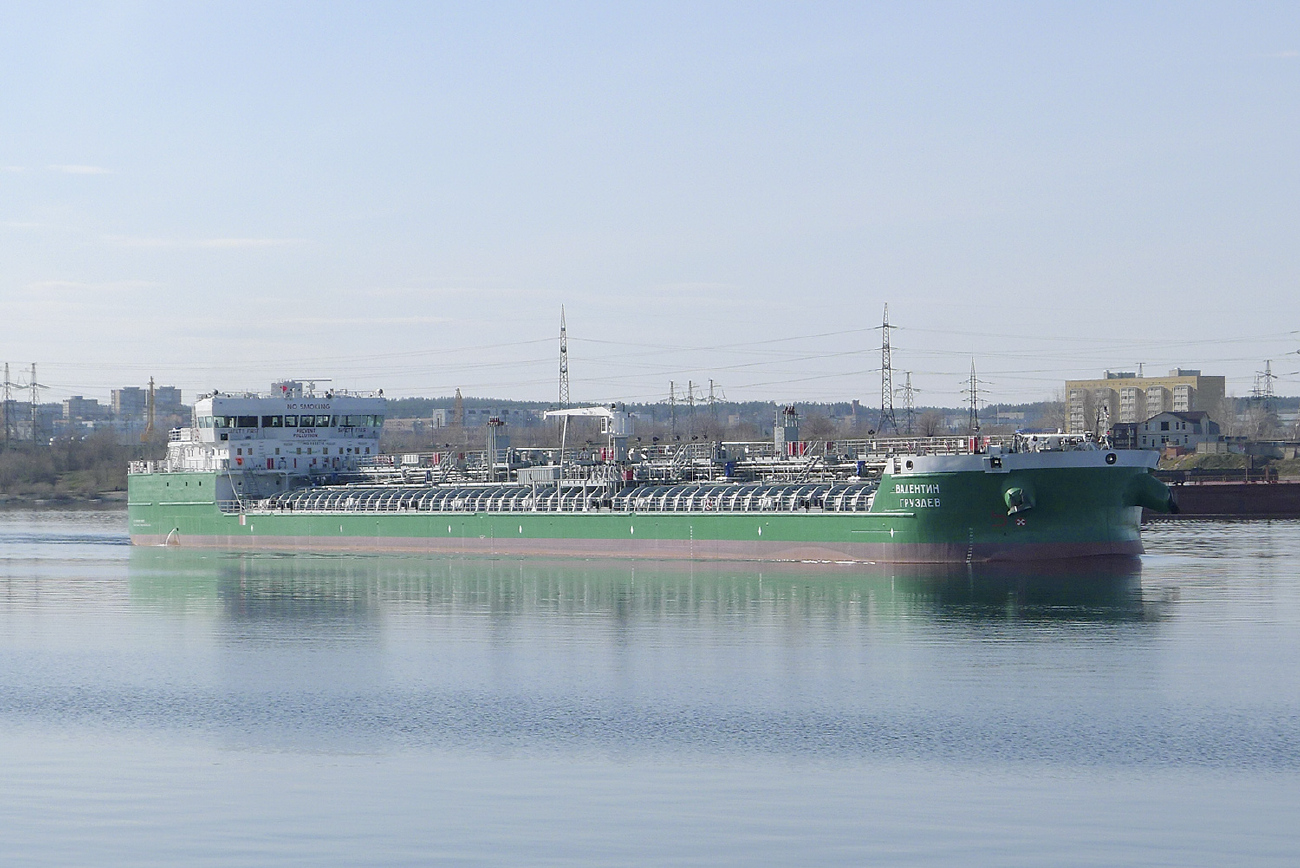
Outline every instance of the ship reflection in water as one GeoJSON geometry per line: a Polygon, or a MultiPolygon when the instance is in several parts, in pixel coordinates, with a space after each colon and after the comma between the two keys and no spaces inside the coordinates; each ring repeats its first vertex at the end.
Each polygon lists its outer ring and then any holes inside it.
{"type": "Polygon", "coordinates": [[[233,746],[292,750],[305,741],[347,751],[372,742],[473,750],[492,749],[746,752],[856,756],[947,756],[947,750],[995,756],[1009,736],[1007,719],[992,725],[985,717],[1013,693],[1025,720],[1018,728],[1041,759],[1079,750],[1095,756],[1105,745],[1062,743],[1043,734],[1078,732],[1077,721],[1060,715],[1088,713],[1075,699],[1041,708],[1004,679],[1030,659],[1059,658],[1060,671],[1085,680],[1096,665],[1111,672],[1115,637],[1125,637],[1127,679],[1146,671],[1161,608],[1144,599],[1137,559],[1026,566],[927,566],[448,558],[395,555],[273,555],[160,548],[131,549],[131,608],[181,619],[213,640],[212,668],[198,674],[220,698],[223,737],[233,746]]]}
{"type": "Polygon", "coordinates": [[[906,618],[985,620],[1117,622],[1159,620],[1166,602],[1143,598],[1140,557],[1094,558],[1025,564],[908,565],[886,564],[696,563],[639,561],[434,558],[411,556],[232,553],[153,547],[131,550],[132,599],[139,602],[185,604],[217,603],[232,621],[313,623],[355,629],[379,620],[385,607],[430,609],[442,614],[605,616],[620,619],[682,615],[695,617],[787,612],[811,619],[906,618]]]}
{"type": "Polygon", "coordinates": [[[1300,523],[1175,522],[1151,527],[1143,560],[926,567],[922,566],[446,558],[383,554],[293,556],[123,545],[120,513],[100,521],[84,515],[0,516],[0,748],[6,864],[566,864],[949,864],[1288,865],[1295,863],[1300,792],[1300,523]]]}

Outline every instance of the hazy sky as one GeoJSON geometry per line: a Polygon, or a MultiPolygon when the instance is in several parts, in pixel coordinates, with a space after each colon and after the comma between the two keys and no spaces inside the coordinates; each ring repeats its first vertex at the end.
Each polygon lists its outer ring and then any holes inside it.
{"type": "Polygon", "coordinates": [[[1283,394],[1300,389],[1300,4],[825,3],[345,4],[310,3],[5,4],[0,24],[0,357],[19,381],[34,360],[48,401],[155,378],[186,390],[264,388],[278,376],[331,377],[340,388],[385,388],[387,395],[476,395],[553,400],[560,305],[566,306],[574,400],[655,400],[711,377],[728,399],[880,401],[879,321],[889,302],[896,369],[911,371],[919,403],[957,405],[973,357],[990,401],[1047,400],[1065,379],[1116,369],[1191,367],[1228,375],[1229,391],[1244,396],[1269,358],[1283,394]]]}

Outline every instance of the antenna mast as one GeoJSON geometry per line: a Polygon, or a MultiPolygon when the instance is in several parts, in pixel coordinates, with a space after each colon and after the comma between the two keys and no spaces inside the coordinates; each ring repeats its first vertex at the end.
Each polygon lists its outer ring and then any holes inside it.
{"type": "Polygon", "coordinates": [[[888,303],[884,307],[884,314],[881,328],[882,334],[882,363],[881,410],[877,433],[884,435],[886,431],[891,429],[897,435],[898,426],[893,403],[892,369],[891,358],[890,330],[895,327],[890,325],[888,319],[888,303]]]}

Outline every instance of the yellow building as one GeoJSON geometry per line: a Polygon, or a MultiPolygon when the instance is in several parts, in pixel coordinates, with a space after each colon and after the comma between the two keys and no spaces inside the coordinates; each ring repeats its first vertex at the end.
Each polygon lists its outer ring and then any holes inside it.
{"type": "Polygon", "coordinates": [[[1103,379],[1066,381],[1066,431],[1073,434],[1101,433],[1117,422],[1141,423],[1162,412],[1206,411],[1215,421],[1219,421],[1226,385],[1224,376],[1202,376],[1200,371],[1179,368],[1162,377],[1139,376],[1132,372],[1107,372],[1103,379]]]}

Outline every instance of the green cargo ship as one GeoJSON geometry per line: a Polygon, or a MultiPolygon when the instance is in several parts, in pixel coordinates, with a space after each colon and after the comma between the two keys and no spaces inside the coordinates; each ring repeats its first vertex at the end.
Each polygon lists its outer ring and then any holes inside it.
{"type": "Polygon", "coordinates": [[[617,407],[580,408],[553,415],[599,417],[607,442],[597,449],[545,451],[503,448],[497,420],[489,424],[487,451],[382,457],[377,447],[384,406],[382,397],[315,390],[286,380],[269,395],[210,394],[197,401],[193,427],[173,431],[166,460],[133,464],[128,479],[130,537],[134,544],[272,550],[378,550],[460,554],[843,562],[952,563],[1140,554],[1140,510],[1176,510],[1166,487],[1151,475],[1157,456],[1148,451],[1108,450],[1086,439],[1058,434],[1007,440],[851,441],[817,445],[798,440],[793,410],[786,410],[771,444],[694,444],[630,449],[631,419],[617,407]]]}

